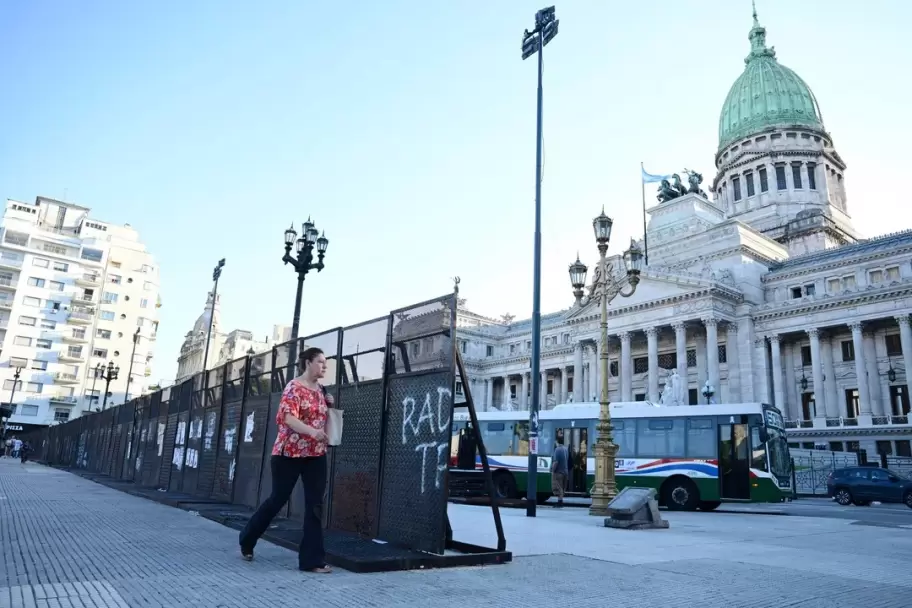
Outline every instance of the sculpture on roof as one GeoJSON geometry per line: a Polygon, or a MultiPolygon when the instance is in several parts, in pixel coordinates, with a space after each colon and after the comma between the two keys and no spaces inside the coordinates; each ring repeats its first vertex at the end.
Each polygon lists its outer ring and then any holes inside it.
{"type": "Polygon", "coordinates": [[[680,194],[670,183],[668,179],[663,179],[658,188],[657,201],[661,203],[671,200],[680,196],[680,194]]]}
{"type": "Polygon", "coordinates": [[[515,317],[516,316],[509,313],[506,314],[502,315],[501,314],[501,319],[504,324],[509,325],[510,325],[515,317]]]}
{"type": "Polygon", "coordinates": [[[707,196],[706,192],[701,189],[700,186],[703,180],[703,175],[695,171],[690,171],[685,168],[684,172],[688,177],[689,188],[687,192],[690,193],[698,194],[706,198],[707,196]]]}

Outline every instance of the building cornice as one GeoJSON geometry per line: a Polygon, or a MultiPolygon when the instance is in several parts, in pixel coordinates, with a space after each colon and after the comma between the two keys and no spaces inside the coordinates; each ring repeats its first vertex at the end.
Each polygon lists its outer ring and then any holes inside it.
{"type": "Polygon", "coordinates": [[[771,265],[769,273],[762,277],[762,282],[767,283],[794,277],[804,276],[863,262],[899,256],[912,252],[912,229],[861,241],[845,246],[849,250],[842,252],[832,249],[799,256],[771,265]]]}
{"type": "MultiPolygon", "coordinates": [[[[690,292],[672,295],[648,301],[627,306],[608,306],[608,319],[668,307],[676,307],[699,300],[718,298],[731,305],[732,309],[743,302],[743,295],[735,290],[721,285],[715,285],[690,292]]],[[[600,308],[596,305],[584,314],[569,318],[567,322],[569,326],[576,326],[600,320],[600,308]]]]}
{"type": "MultiPolygon", "coordinates": [[[[912,296],[912,279],[905,279],[890,284],[882,288],[866,287],[854,292],[833,296],[828,294],[803,298],[799,300],[788,300],[765,304],[756,308],[753,317],[756,322],[760,322],[806,315],[842,308],[850,308],[886,300],[894,300],[912,296]]],[[[883,313],[878,313],[878,318],[883,317],[883,313]]]]}

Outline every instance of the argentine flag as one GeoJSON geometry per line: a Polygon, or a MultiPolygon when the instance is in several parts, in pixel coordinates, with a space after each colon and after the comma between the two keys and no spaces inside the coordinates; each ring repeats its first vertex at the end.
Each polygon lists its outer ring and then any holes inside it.
{"type": "Polygon", "coordinates": [[[657,183],[663,180],[670,180],[672,176],[670,174],[664,175],[654,175],[647,172],[641,166],[642,179],[643,183],[657,183]]]}

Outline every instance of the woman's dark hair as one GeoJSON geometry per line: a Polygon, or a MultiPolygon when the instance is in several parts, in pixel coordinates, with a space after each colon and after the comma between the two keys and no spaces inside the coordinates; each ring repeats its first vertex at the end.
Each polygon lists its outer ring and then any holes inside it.
{"type": "Polygon", "coordinates": [[[319,355],[325,353],[322,349],[315,347],[311,347],[306,349],[299,354],[299,361],[302,365],[302,366],[306,367],[306,363],[310,363],[319,355]]]}

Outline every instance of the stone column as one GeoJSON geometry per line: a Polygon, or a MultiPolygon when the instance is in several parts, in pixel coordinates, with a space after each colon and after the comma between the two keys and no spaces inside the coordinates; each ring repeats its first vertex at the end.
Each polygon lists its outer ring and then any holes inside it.
{"type": "Polygon", "coordinates": [[[620,369],[621,401],[626,402],[632,401],[632,388],[633,366],[631,354],[630,334],[627,332],[622,332],[618,334],[621,343],[620,356],[620,369]]]}
{"type": "Polygon", "coordinates": [[[530,372],[523,372],[521,375],[521,385],[520,406],[522,410],[528,410],[530,406],[528,397],[530,381],[530,372]]]}
{"type": "Polygon", "coordinates": [[[657,328],[653,327],[648,327],[645,331],[647,337],[648,371],[647,394],[647,400],[654,403],[658,402],[659,398],[658,377],[658,357],[657,328]]]}
{"type": "Polygon", "coordinates": [[[881,386],[877,360],[875,340],[874,334],[866,332],[863,336],[865,361],[867,374],[869,382],[869,392],[871,404],[871,411],[873,415],[882,416],[884,413],[883,401],[881,395],[881,386]]]}
{"type": "Polygon", "coordinates": [[[590,357],[589,364],[588,382],[586,400],[587,401],[597,400],[597,396],[599,393],[597,382],[598,375],[597,370],[599,363],[597,357],[598,354],[597,347],[593,345],[591,349],[592,356],[590,357]]]}
{"type": "Polygon", "coordinates": [[[560,386],[558,398],[557,403],[559,404],[566,403],[567,399],[568,385],[568,376],[566,366],[562,364],[558,372],[560,375],[560,386]]]}
{"type": "Polygon", "coordinates": [[[548,372],[545,370],[541,370],[540,375],[540,410],[546,409],[547,401],[547,390],[548,372]]]}
{"type": "Polygon", "coordinates": [[[826,394],[826,409],[820,409],[820,417],[835,418],[846,415],[846,408],[845,399],[841,399],[839,395],[836,391],[836,367],[833,363],[833,340],[828,336],[823,336],[820,345],[820,349],[823,368],[823,389],[826,394]]]}
{"type": "Polygon", "coordinates": [[[675,332],[676,344],[677,372],[685,388],[688,386],[687,361],[687,354],[686,325],[682,322],[676,322],[673,326],[675,332]]]}
{"type": "Polygon", "coordinates": [[[711,317],[703,320],[706,330],[707,373],[709,383],[715,388],[717,401],[721,403],[721,391],[719,379],[719,359],[718,355],[719,349],[717,327],[718,320],[711,317]]]}
{"type": "Polygon", "coordinates": [[[575,403],[579,403],[583,401],[583,351],[582,344],[578,342],[575,349],[573,371],[573,400],[575,403]]]}
{"type": "MultiPolygon", "coordinates": [[[[908,315],[902,315],[895,317],[900,329],[900,336],[904,365],[904,378],[908,391],[912,386],[912,324],[910,324],[910,319],[908,315]]],[[[889,414],[892,415],[892,402],[889,408],[889,414]]]]}
{"type": "Polygon", "coordinates": [[[493,409],[493,378],[491,379],[486,379],[485,382],[485,410],[489,411],[493,409]]]}
{"type": "Polygon", "coordinates": [[[505,375],[503,378],[503,385],[502,406],[504,410],[508,410],[508,412],[511,407],[510,396],[510,390],[509,375],[505,375]]]}
{"type": "Polygon", "coordinates": [[[855,367],[857,379],[859,398],[859,416],[871,416],[872,412],[868,381],[865,360],[863,335],[861,322],[854,322],[849,325],[852,331],[853,343],[855,354],[855,367]]]}
{"type": "Polygon", "coordinates": [[[831,406],[826,398],[826,391],[825,386],[822,356],[822,351],[819,336],[819,330],[815,328],[806,330],[809,337],[810,343],[812,363],[812,374],[814,397],[814,412],[811,412],[813,418],[817,419],[821,419],[829,416],[829,409],[835,405],[831,406]]]}
{"type": "Polygon", "coordinates": [[[796,360],[800,360],[800,345],[794,343],[786,346],[784,350],[784,383],[785,401],[787,412],[783,409],[783,414],[787,420],[792,420],[802,418],[797,412],[799,411],[800,397],[797,377],[795,373],[796,364],[796,360]]]}
{"type": "Polygon", "coordinates": [[[726,341],[727,379],[730,403],[740,403],[742,399],[740,368],[740,356],[738,342],[737,325],[733,323],[729,323],[727,327],[726,341]]]}
{"type": "Polygon", "coordinates": [[[769,337],[771,346],[772,356],[772,369],[771,371],[773,379],[774,395],[774,404],[784,415],[787,411],[785,401],[783,382],[783,375],[781,355],[780,337],[775,334],[769,337]]]}
{"type": "Polygon", "coordinates": [[[595,342],[592,347],[593,357],[592,369],[593,373],[593,384],[595,388],[594,392],[595,400],[597,401],[601,393],[600,374],[601,374],[600,353],[600,348],[598,342],[595,342]]]}
{"type": "Polygon", "coordinates": [[[754,393],[756,401],[771,403],[774,398],[770,391],[770,362],[768,362],[766,340],[764,337],[755,335],[753,342],[753,349],[751,353],[752,363],[751,367],[753,376],[752,380],[754,393]]]}

